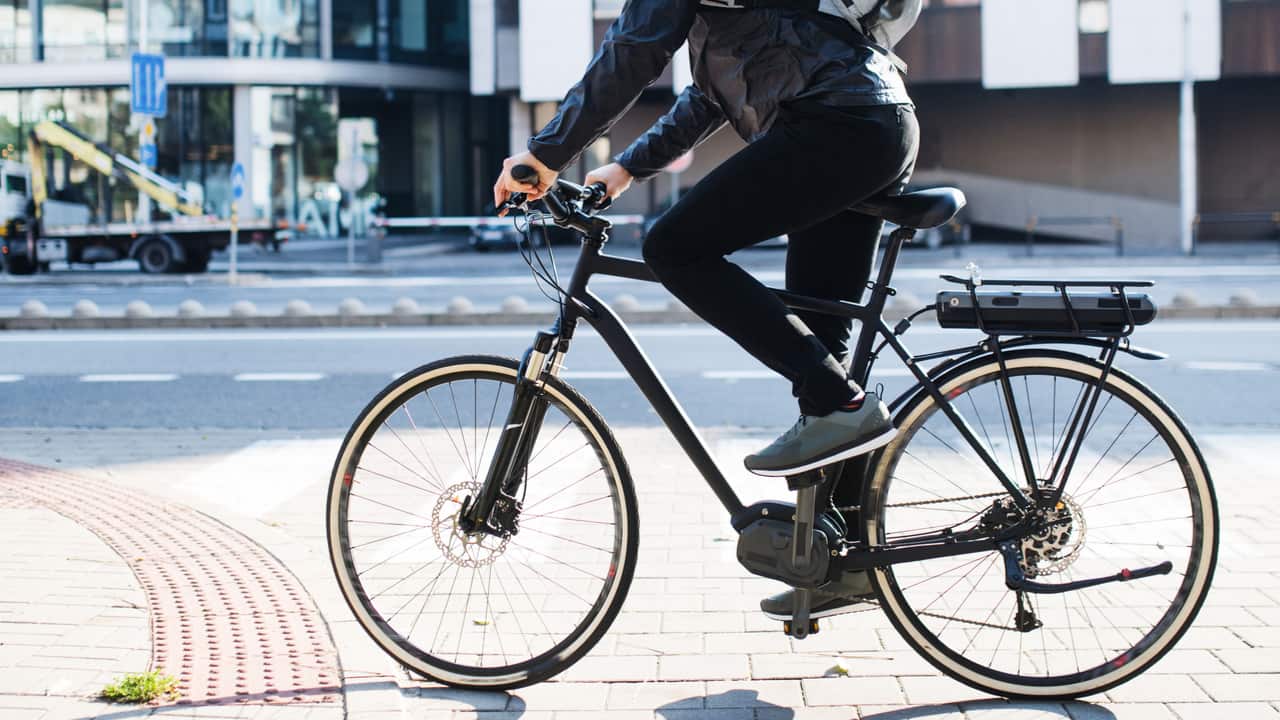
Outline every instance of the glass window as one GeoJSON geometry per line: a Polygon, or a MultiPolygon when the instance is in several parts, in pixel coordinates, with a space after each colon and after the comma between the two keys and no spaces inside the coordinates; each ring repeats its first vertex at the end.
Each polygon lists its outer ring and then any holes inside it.
{"type": "Polygon", "coordinates": [[[377,3],[366,0],[332,0],[333,51],[336,59],[377,59],[376,37],[376,9],[377,3]]]}
{"type": "Polygon", "coordinates": [[[424,215],[441,215],[440,188],[439,147],[440,143],[439,96],[432,93],[417,93],[414,97],[414,120],[413,135],[414,209],[416,213],[424,215]]]}
{"type": "Polygon", "coordinates": [[[31,43],[32,31],[27,0],[0,0],[0,63],[28,62],[32,60],[31,51],[31,43]]]}
{"type": "Polygon", "coordinates": [[[232,57],[317,57],[319,53],[317,0],[230,0],[229,7],[232,57]]]}
{"type": "Polygon", "coordinates": [[[1101,34],[1109,31],[1109,11],[1108,0],[1081,0],[1079,7],[1079,29],[1082,34],[1101,34]]]}
{"type": "Polygon", "coordinates": [[[330,216],[331,206],[340,199],[340,191],[334,181],[338,152],[338,114],[337,93],[334,89],[302,88],[298,92],[295,116],[298,162],[298,215],[295,219],[310,226],[322,223],[330,216]]]}
{"type": "Polygon", "coordinates": [[[126,56],[128,47],[128,31],[124,0],[45,0],[42,7],[42,45],[45,61],[89,61],[126,56]]]}
{"type": "Polygon", "coordinates": [[[25,151],[25,138],[23,138],[20,99],[20,93],[16,91],[0,91],[0,160],[8,160],[21,161],[25,151]]]}

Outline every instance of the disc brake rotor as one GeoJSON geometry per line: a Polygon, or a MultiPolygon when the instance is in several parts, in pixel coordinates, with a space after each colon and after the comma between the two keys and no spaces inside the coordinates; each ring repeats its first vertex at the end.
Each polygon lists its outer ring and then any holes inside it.
{"type": "Polygon", "coordinates": [[[432,528],[435,544],[444,556],[456,565],[468,568],[482,567],[492,564],[506,551],[508,539],[485,533],[468,534],[461,529],[458,522],[465,497],[478,495],[480,488],[479,482],[464,482],[449,487],[438,498],[432,512],[432,528]]]}

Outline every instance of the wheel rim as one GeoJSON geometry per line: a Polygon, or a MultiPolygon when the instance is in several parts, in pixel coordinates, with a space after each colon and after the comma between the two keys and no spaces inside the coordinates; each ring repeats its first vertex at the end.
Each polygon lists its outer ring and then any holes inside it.
{"type": "Polygon", "coordinates": [[[142,254],[143,263],[148,271],[157,272],[163,269],[168,265],[169,255],[168,251],[164,248],[157,245],[152,245],[144,250],[142,254]]]}
{"type": "MultiPolygon", "coordinates": [[[[1212,570],[1216,533],[1212,496],[1199,458],[1178,424],[1159,403],[1115,373],[1110,380],[1064,495],[1067,537],[1024,548],[1023,568],[1044,575],[1033,579],[1053,583],[1097,577],[1170,559],[1175,565],[1171,575],[1054,595],[1025,595],[1028,608],[1045,626],[1029,632],[1018,631],[1017,595],[1005,589],[1001,556],[990,553],[901,565],[877,573],[890,612],[907,636],[936,664],[970,684],[1007,694],[1080,695],[1121,682],[1154,662],[1186,629],[1203,599],[1212,570]]],[[[986,511],[1002,492],[1001,488],[930,400],[904,413],[899,439],[887,449],[891,459],[876,476],[877,498],[868,529],[882,541],[913,529],[937,529],[986,511]]],[[[1037,476],[1047,475],[1071,407],[1079,402],[1078,389],[1096,378],[1096,366],[1062,360],[1047,368],[1044,356],[1011,361],[1012,384],[1037,476]]],[[[1011,478],[1022,479],[1008,416],[1003,414],[993,365],[957,376],[943,390],[1011,478]]]]}
{"type": "Polygon", "coordinates": [[[627,522],[619,474],[596,431],[564,396],[548,389],[553,401],[532,454],[519,532],[509,539],[469,537],[456,528],[456,515],[484,476],[510,401],[515,369],[473,366],[408,380],[409,388],[388,397],[352,436],[340,460],[331,519],[339,578],[361,620],[381,644],[413,669],[449,682],[503,685],[521,682],[582,649],[614,603],[627,560],[627,522]]]}

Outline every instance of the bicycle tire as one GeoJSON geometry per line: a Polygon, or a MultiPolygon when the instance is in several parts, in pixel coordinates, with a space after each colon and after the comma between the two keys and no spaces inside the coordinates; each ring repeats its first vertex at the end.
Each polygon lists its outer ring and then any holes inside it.
{"type": "MultiPolygon", "coordinates": [[[[380,647],[407,669],[450,686],[493,690],[515,688],[535,683],[560,673],[586,654],[604,636],[623,604],[635,570],[639,536],[636,500],[630,474],[622,452],[605,421],[586,399],[558,378],[546,377],[540,389],[546,399],[582,431],[606,470],[615,516],[620,519],[608,581],[585,617],[564,637],[547,650],[516,664],[493,667],[467,666],[431,654],[411,641],[412,628],[407,636],[389,623],[369,598],[356,567],[346,517],[351,494],[352,478],[374,429],[404,403],[436,386],[477,377],[514,385],[519,371],[519,361],[504,357],[472,355],[447,358],[418,368],[393,381],[366,406],[345,436],[331,475],[326,512],[327,537],[332,565],[342,593],[359,624],[380,647]]],[[[423,597],[423,609],[431,599],[423,597]]],[[[504,406],[499,421],[506,415],[504,406]]]]}
{"type": "MultiPolygon", "coordinates": [[[[929,614],[929,607],[913,608],[892,567],[875,569],[870,575],[881,605],[899,634],[917,652],[945,674],[972,687],[998,696],[1035,699],[1066,699],[1103,692],[1139,675],[1170,650],[1193,622],[1208,592],[1216,564],[1219,533],[1217,505],[1209,473],[1198,447],[1178,417],[1158,395],[1126,372],[1112,367],[1106,381],[1106,390],[1126,401],[1153,426],[1170,447],[1185,480],[1193,519],[1189,560],[1175,599],[1153,628],[1132,647],[1105,662],[1081,670],[1077,655],[1077,672],[1058,675],[1021,675],[1021,659],[1016,673],[1004,672],[973,660],[941,640],[921,616],[929,614]]],[[[898,437],[883,450],[864,490],[862,540],[871,544],[884,543],[887,499],[895,471],[917,433],[939,408],[927,392],[920,388],[895,414],[898,437]]],[[[1073,377],[1083,382],[1099,378],[1103,366],[1091,358],[1055,350],[1031,349],[1004,353],[1008,369],[1015,377],[1039,371],[1073,377]]],[[[987,355],[941,373],[936,380],[943,396],[956,401],[974,387],[998,380],[1000,369],[995,359],[987,355]]],[[[1069,641],[1074,643],[1076,630],[1069,628],[1069,641]]],[[[1045,669],[1052,664],[1046,646],[1045,669]]],[[[982,632],[981,628],[971,634],[970,644],[982,632]]],[[[1098,640],[1099,655],[1109,652],[1098,640]]],[[[1068,621],[1072,615],[1062,600],[1068,621]]],[[[1055,637],[1061,643],[1062,627],[1055,637]]],[[[1086,620],[1093,622],[1086,608],[1086,620]]]]}

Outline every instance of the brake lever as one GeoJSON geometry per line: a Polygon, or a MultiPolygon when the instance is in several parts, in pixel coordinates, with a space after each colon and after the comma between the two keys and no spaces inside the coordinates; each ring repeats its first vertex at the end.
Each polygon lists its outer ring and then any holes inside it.
{"type": "Polygon", "coordinates": [[[598,182],[591,184],[588,188],[592,194],[589,199],[591,208],[597,212],[606,210],[613,205],[613,198],[608,195],[608,189],[604,182],[598,182]]]}

